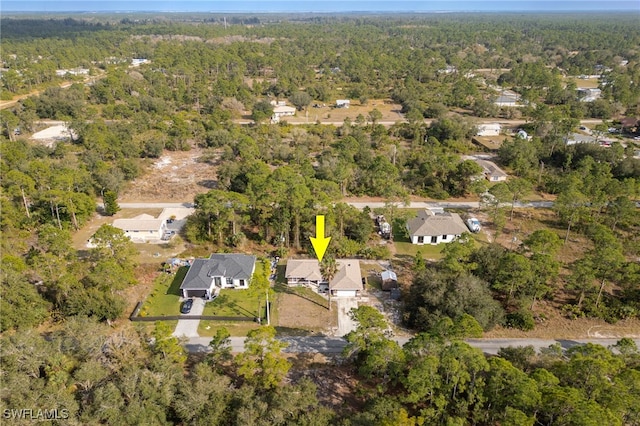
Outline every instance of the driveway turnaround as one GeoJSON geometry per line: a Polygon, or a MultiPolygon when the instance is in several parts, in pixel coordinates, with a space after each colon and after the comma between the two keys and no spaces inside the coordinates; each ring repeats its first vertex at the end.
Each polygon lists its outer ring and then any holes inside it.
{"type": "MultiPolygon", "coordinates": [[[[179,337],[199,337],[198,331],[197,333],[200,320],[198,319],[180,319],[173,334],[174,336],[179,337]]],[[[203,312],[205,304],[204,299],[200,298],[194,298],[193,300],[194,302],[191,310],[189,314],[184,314],[182,315],[188,317],[191,316],[201,316],[203,312]]]]}

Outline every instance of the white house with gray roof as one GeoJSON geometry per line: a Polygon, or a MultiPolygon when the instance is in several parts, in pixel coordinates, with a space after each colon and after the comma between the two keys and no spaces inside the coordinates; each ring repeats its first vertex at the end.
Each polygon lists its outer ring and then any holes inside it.
{"type": "Polygon", "coordinates": [[[455,213],[445,212],[440,212],[436,213],[428,209],[418,212],[417,217],[408,221],[406,226],[413,244],[422,245],[427,244],[434,245],[451,242],[462,235],[463,233],[468,232],[468,229],[459,215],[455,213]]]}
{"type": "Polygon", "coordinates": [[[186,274],[180,287],[183,297],[200,297],[209,298],[218,291],[224,288],[245,289],[249,288],[250,280],[255,270],[256,257],[252,255],[236,254],[213,254],[207,259],[195,259],[186,274]]]}

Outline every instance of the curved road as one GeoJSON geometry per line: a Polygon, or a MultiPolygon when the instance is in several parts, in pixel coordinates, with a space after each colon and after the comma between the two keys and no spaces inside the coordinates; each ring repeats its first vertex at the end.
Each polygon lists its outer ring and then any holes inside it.
{"type": "MultiPolygon", "coordinates": [[[[606,347],[615,344],[619,339],[606,338],[578,339],[553,339],[516,338],[512,339],[466,339],[468,344],[481,350],[486,354],[493,355],[497,354],[500,348],[532,345],[537,351],[557,343],[565,350],[575,346],[590,343],[598,344],[606,347]]],[[[305,353],[340,354],[347,343],[345,339],[338,337],[316,336],[305,336],[301,337],[282,337],[281,340],[290,344],[283,352],[290,353],[305,353]]],[[[194,353],[209,352],[208,345],[212,338],[200,337],[192,337],[187,340],[184,345],[187,351],[194,353]]],[[[244,337],[231,337],[231,343],[232,351],[238,353],[244,351],[244,337]]],[[[406,344],[410,338],[403,337],[393,338],[401,345],[406,344]]],[[[640,347],[640,338],[633,338],[634,342],[640,347]]]]}

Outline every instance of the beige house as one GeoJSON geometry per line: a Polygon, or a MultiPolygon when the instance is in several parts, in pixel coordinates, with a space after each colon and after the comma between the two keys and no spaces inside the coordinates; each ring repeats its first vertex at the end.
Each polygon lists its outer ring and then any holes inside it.
{"type": "Polygon", "coordinates": [[[291,286],[300,285],[312,285],[317,287],[323,279],[320,271],[318,259],[289,259],[287,263],[285,274],[285,278],[287,279],[287,284],[291,286]]]}
{"type": "Polygon", "coordinates": [[[117,219],[113,222],[113,226],[122,230],[133,242],[144,242],[148,240],[161,240],[164,234],[166,227],[166,219],[156,218],[147,214],[141,214],[141,215],[128,219],[117,219]]]}
{"type": "Polygon", "coordinates": [[[157,218],[148,214],[142,214],[132,218],[120,219],[113,220],[113,226],[122,230],[134,243],[148,243],[146,242],[159,243],[169,240],[174,235],[178,233],[186,223],[186,217],[194,212],[194,208],[165,208],[157,218]]]}
{"type": "Polygon", "coordinates": [[[336,259],[337,267],[337,273],[330,283],[329,286],[332,296],[341,297],[357,297],[364,289],[360,266],[358,260],[350,259],[336,259]]]}
{"type": "Polygon", "coordinates": [[[321,274],[318,259],[290,259],[287,263],[285,274],[288,285],[292,286],[301,285],[308,285],[320,291],[326,291],[330,289],[332,296],[341,297],[358,297],[364,288],[362,278],[359,262],[358,260],[340,259],[336,259],[337,272],[333,279],[328,284],[321,274]]]}
{"type": "Polygon", "coordinates": [[[417,217],[408,221],[406,226],[413,244],[422,245],[427,244],[434,245],[451,242],[462,235],[463,233],[468,232],[468,229],[459,215],[455,213],[445,212],[440,212],[436,213],[428,209],[418,212],[417,217]]]}
{"type": "Polygon", "coordinates": [[[501,124],[497,123],[489,123],[485,124],[481,124],[477,126],[477,136],[499,136],[502,130],[501,124]]]}
{"type": "Polygon", "coordinates": [[[506,172],[501,169],[494,163],[487,160],[478,159],[474,160],[483,168],[483,173],[486,179],[492,182],[497,182],[506,181],[508,176],[506,172]]]}
{"type": "Polygon", "coordinates": [[[294,107],[283,105],[274,106],[272,118],[272,122],[276,123],[279,122],[282,117],[289,116],[294,116],[296,112],[296,108],[294,107]]]}

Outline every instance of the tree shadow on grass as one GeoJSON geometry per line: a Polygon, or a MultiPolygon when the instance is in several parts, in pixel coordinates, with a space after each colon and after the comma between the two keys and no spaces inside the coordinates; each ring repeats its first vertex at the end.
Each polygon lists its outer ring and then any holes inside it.
{"type": "MultiPolygon", "coordinates": [[[[229,310],[233,314],[244,316],[251,318],[256,316],[256,312],[251,312],[234,301],[227,295],[220,295],[213,301],[207,302],[216,304],[220,310],[229,310]]],[[[226,316],[224,312],[215,312],[213,316],[226,316]]]]}
{"type": "Polygon", "coordinates": [[[179,268],[175,275],[173,280],[169,286],[166,293],[168,295],[175,295],[181,298],[182,294],[180,287],[188,270],[188,267],[184,266],[179,268]]]}

